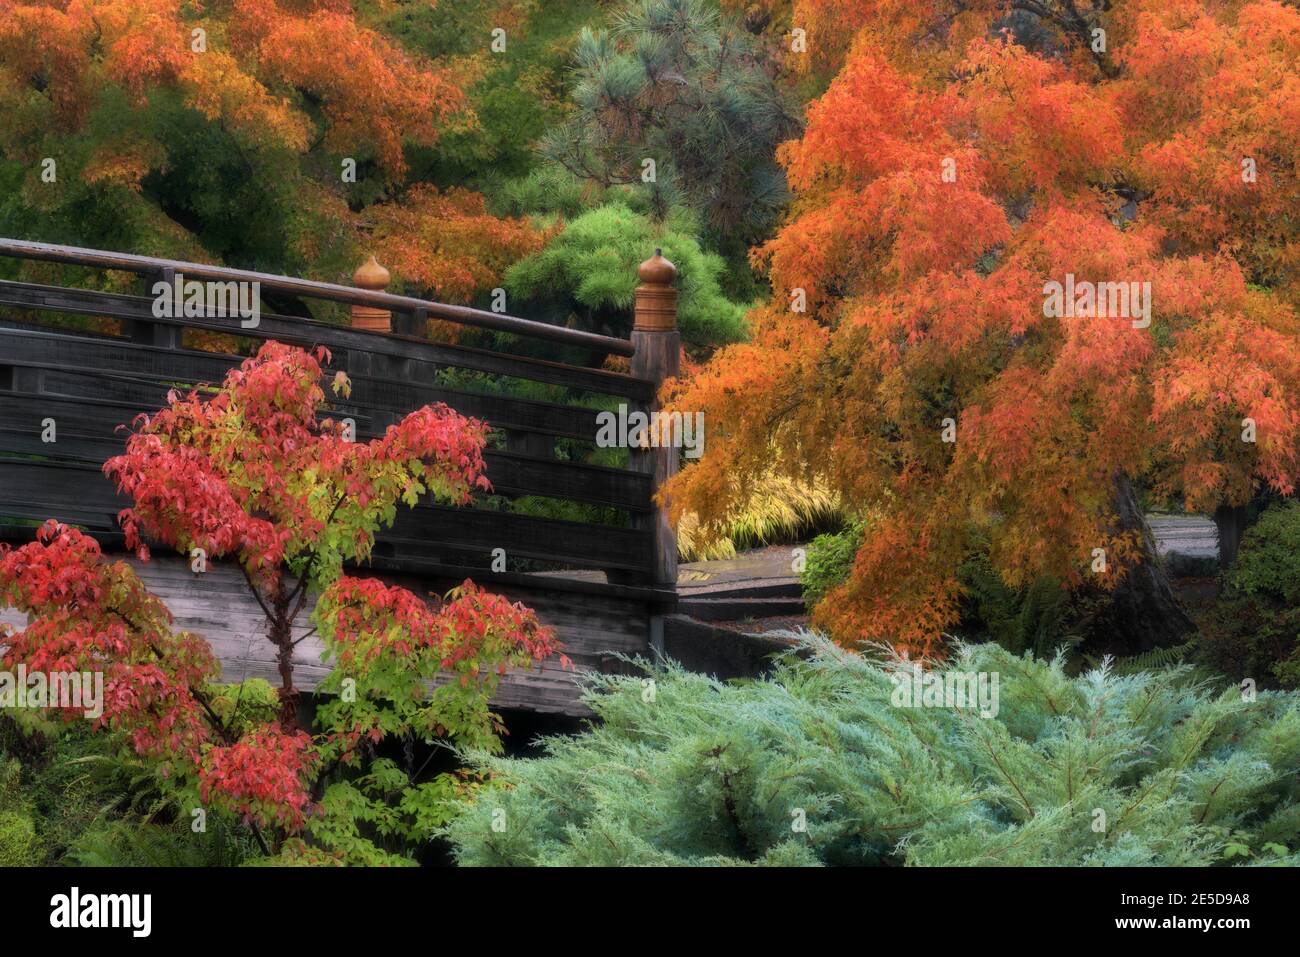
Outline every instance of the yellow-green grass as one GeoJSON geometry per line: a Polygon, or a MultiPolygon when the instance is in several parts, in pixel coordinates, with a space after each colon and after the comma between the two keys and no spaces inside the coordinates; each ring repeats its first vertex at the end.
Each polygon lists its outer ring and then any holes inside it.
{"type": "Polygon", "coordinates": [[[686,513],[679,522],[677,530],[679,558],[685,562],[733,558],[741,550],[771,544],[794,543],[845,520],[845,511],[839,497],[821,481],[803,482],[769,473],[752,486],[745,502],[725,518],[716,529],[701,529],[696,513],[686,513]]]}

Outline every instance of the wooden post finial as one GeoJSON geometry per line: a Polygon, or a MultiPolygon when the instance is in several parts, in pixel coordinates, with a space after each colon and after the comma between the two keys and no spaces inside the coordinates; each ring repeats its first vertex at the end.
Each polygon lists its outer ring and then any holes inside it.
{"type": "MultiPolygon", "coordinates": [[[[352,325],[357,328],[380,332],[391,332],[391,311],[379,308],[359,305],[352,305],[351,310],[352,325]]],[[[391,278],[388,270],[378,263],[372,254],[368,260],[358,267],[353,276],[354,285],[358,288],[373,291],[381,291],[386,288],[391,278]]]]}
{"type": "Polygon", "coordinates": [[[677,325],[677,291],[673,284],[677,276],[677,269],[670,261],[663,257],[661,249],[656,248],[655,254],[640,265],[638,272],[641,283],[635,290],[635,317],[634,328],[644,330],[675,330],[677,325]]]}

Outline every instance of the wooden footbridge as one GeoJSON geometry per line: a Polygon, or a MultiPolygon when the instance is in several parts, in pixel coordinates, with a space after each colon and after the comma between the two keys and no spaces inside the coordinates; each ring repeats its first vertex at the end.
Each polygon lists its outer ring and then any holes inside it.
{"type": "MultiPolygon", "coordinates": [[[[584,462],[595,443],[598,403],[626,403],[630,411],[652,411],[659,382],[678,371],[674,268],[658,255],[643,265],[631,340],[613,338],[510,316],[387,293],[373,280],[359,288],[201,264],[0,238],[0,277],[46,278],[111,271],[151,290],[158,281],[257,284],[262,308],[255,327],[230,315],[157,316],[154,297],[0,278],[0,539],[29,542],[37,525],[49,517],[84,527],[110,551],[123,547],[116,514],[129,504],[101,472],[103,461],[123,450],[121,426],[164,405],[168,390],[219,382],[261,339],[328,348],[333,354],[329,374],[342,369],[352,381],[351,397],[332,401],[331,415],[354,419],[360,439],[377,434],[415,408],[438,401],[488,422],[498,437],[484,456],[495,497],[460,509],[427,502],[399,511],[395,525],[378,538],[372,562],[364,570],[423,592],[440,592],[468,578],[531,606],[556,629],[578,671],[621,669],[618,654],[644,654],[662,643],[662,620],[676,606],[676,546],[670,527],[654,500],[656,489],[677,468],[676,449],[630,449],[623,468],[584,462]],[[597,506],[601,522],[538,517],[511,508],[522,497],[597,506]],[[493,332],[490,348],[433,342],[423,334],[430,319],[493,332]],[[558,387],[554,402],[518,398],[507,387],[516,379],[558,387]],[[631,374],[600,368],[607,356],[629,357],[631,374]],[[542,341],[567,361],[535,358],[526,349],[542,341]],[[352,325],[312,317],[350,307],[352,325]],[[495,549],[503,549],[514,570],[492,571],[495,549]],[[210,348],[213,340],[237,344],[237,354],[210,348]]],[[[274,649],[264,637],[265,622],[236,567],[214,566],[201,575],[162,548],[136,570],[176,615],[177,626],[206,636],[221,660],[226,681],[256,676],[277,682],[274,649]]],[[[496,704],[539,711],[581,714],[574,677],[555,662],[504,681],[496,704]]],[[[319,646],[309,639],[297,647],[296,683],[310,690],[324,673],[319,646]]]]}

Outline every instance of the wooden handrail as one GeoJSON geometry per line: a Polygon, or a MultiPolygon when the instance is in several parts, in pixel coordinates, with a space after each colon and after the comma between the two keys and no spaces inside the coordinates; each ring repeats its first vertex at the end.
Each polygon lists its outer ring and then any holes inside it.
{"type": "Polygon", "coordinates": [[[4,238],[0,238],[0,255],[18,258],[132,272],[142,275],[154,275],[168,269],[189,278],[211,281],[258,282],[262,288],[352,305],[379,307],[404,312],[422,310],[429,316],[471,326],[623,356],[634,356],[634,346],[630,341],[477,309],[330,283],[169,259],[4,238]]]}
{"type": "MultiPolygon", "coordinates": [[[[322,344],[333,350],[356,350],[368,354],[462,368],[569,386],[582,391],[641,399],[652,398],[657,384],[623,373],[480,348],[446,344],[402,333],[380,333],[314,319],[263,312],[256,329],[237,329],[237,334],[257,339],[271,339],[303,346],[322,344]]],[[[0,280],[0,306],[122,319],[137,323],[231,332],[229,321],[217,316],[178,317],[153,315],[149,297],[0,280]]]]}

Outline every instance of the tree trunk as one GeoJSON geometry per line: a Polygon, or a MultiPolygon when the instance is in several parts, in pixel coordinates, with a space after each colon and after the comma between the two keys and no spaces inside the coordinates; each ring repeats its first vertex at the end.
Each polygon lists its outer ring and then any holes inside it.
{"type": "Polygon", "coordinates": [[[293,621],[290,609],[290,596],[281,577],[277,582],[275,593],[271,597],[271,609],[273,616],[269,624],[268,637],[277,649],[277,663],[281,681],[279,692],[280,706],[280,724],[286,733],[298,730],[298,692],[294,684],[292,625],[293,621]]]}
{"type": "Polygon", "coordinates": [[[1125,578],[1111,593],[1110,606],[1104,616],[1105,624],[1111,633],[1106,650],[1119,655],[1130,655],[1183,643],[1197,627],[1178,602],[1156,548],[1156,543],[1141,511],[1130,480],[1122,475],[1116,482],[1116,504],[1121,530],[1137,532],[1141,545],[1143,562],[1129,570],[1125,578]]]}
{"type": "Polygon", "coordinates": [[[293,672],[292,657],[293,649],[291,640],[280,640],[273,638],[278,647],[277,658],[278,670],[283,684],[279,690],[280,708],[279,720],[284,731],[291,732],[298,729],[298,700],[299,694],[293,682],[293,672]]]}
{"type": "Polygon", "coordinates": [[[1235,560],[1241,539],[1247,523],[1247,506],[1235,506],[1221,505],[1216,510],[1213,517],[1218,532],[1219,568],[1226,568],[1232,565],[1235,560]]]}

